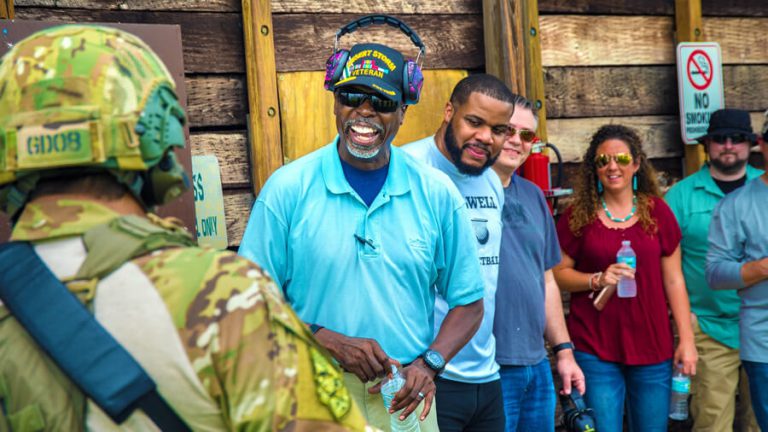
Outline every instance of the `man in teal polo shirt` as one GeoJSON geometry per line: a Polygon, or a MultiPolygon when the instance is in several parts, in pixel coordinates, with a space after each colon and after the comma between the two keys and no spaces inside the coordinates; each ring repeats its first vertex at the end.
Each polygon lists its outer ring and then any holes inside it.
{"type": "Polygon", "coordinates": [[[404,59],[399,52],[379,44],[359,44],[351,48],[344,78],[330,86],[335,98],[334,111],[339,136],[332,143],[276,171],[267,181],[254,205],[239,252],[262,266],[282,289],[293,308],[346,371],[345,382],[370,424],[388,431],[389,418],[377,389],[379,380],[395,362],[403,365],[407,383],[393,401],[393,408],[420,417],[422,431],[438,430],[432,403],[435,391],[434,378],[478,329],[483,316],[483,286],[473,232],[462,197],[444,174],[418,163],[391,145],[406,112],[403,77],[404,59]],[[450,311],[438,332],[433,329],[435,294],[447,300],[450,311]]]}
{"type": "Polygon", "coordinates": [[[750,149],[756,140],[747,111],[734,109],[721,109],[712,114],[707,134],[698,139],[705,147],[709,160],[699,171],[674,185],[665,196],[677,219],[683,233],[682,246],[683,271],[690,298],[696,342],[699,358],[696,375],[693,379],[691,408],[695,430],[722,431],[732,430],[735,410],[735,396],[738,388],[741,401],[738,412],[743,431],[759,431],[750,403],[746,377],[743,372],[739,358],[739,297],[735,291],[713,291],[707,283],[704,274],[708,246],[706,241],[713,210],[725,195],[742,186],[745,182],[761,175],[762,171],[747,165],[750,149]]]}

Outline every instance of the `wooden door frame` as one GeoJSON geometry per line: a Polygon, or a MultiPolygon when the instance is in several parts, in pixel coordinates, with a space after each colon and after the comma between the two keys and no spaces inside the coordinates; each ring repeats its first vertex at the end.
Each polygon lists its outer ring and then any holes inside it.
{"type": "MultiPolygon", "coordinates": [[[[676,41],[675,46],[681,42],[697,42],[704,41],[702,18],[701,0],[675,0],[675,20],[676,28],[675,35],[676,41]]],[[[687,176],[697,172],[701,167],[706,159],[703,145],[695,144],[690,145],[683,143],[685,149],[684,164],[684,175],[687,176]]]]}
{"type": "Polygon", "coordinates": [[[516,93],[526,97],[536,106],[539,118],[537,132],[542,141],[547,142],[545,92],[540,39],[538,5],[538,0],[483,0],[484,35],[487,72],[501,79],[516,93]]]}
{"type": "Polygon", "coordinates": [[[280,132],[280,117],[271,6],[270,0],[242,0],[242,7],[247,79],[248,107],[248,140],[250,153],[252,190],[256,196],[260,189],[272,173],[282,165],[284,160],[280,132]]]}
{"type": "Polygon", "coordinates": [[[0,0],[0,19],[14,19],[15,16],[14,11],[14,4],[13,0],[0,0]]]}

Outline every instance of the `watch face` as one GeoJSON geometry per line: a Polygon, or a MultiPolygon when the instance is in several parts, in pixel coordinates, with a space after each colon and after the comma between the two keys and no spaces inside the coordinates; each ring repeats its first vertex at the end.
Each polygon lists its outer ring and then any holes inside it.
{"type": "Polygon", "coordinates": [[[437,352],[432,350],[425,351],[424,357],[425,361],[434,369],[442,369],[444,366],[444,360],[441,354],[437,352]]]}

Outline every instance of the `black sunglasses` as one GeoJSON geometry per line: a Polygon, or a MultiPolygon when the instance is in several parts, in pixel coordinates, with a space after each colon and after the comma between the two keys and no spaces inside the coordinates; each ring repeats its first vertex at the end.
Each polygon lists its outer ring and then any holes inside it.
{"type": "Polygon", "coordinates": [[[723,135],[719,134],[715,134],[711,136],[712,142],[722,145],[726,143],[729,138],[734,145],[744,143],[748,143],[752,142],[751,137],[745,134],[725,134],[723,135]]]}
{"type": "Polygon", "coordinates": [[[532,143],[536,139],[536,135],[534,131],[529,130],[525,129],[517,129],[511,126],[508,131],[508,138],[511,138],[515,136],[515,134],[519,134],[521,141],[528,143],[532,143]]]}
{"type": "Polygon", "coordinates": [[[363,93],[355,91],[343,90],[336,91],[336,93],[341,103],[347,107],[356,108],[362,105],[365,100],[369,100],[371,105],[375,111],[382,113],[391,113],[396,111],[400,107],[400,102],[389,100],[373,94],[363,93]]]}

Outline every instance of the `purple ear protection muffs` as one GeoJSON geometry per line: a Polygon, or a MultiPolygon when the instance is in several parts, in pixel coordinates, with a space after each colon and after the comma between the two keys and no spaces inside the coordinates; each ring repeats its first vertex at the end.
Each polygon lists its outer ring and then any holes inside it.
{"type": "Polygon", "coordinates": [[[326,63],[326,73],[324,86],[328,91],[333,91],[335,83],[340,80],[349,57],[349,51],[344,49],[338,50],[339,37],[352,32],[359,28],[374,24],[386,24],[400,29],[420,49],[416,60],[406,60],[403,70],[403,103],[410,105],[418,103],[423,83],[423,75],[418,61],[426,49],[419,36],[405,23],[393,17],[385,15],[368,15],[351,22],[338,30],[335,37],[334,51],[326,63]]]}

